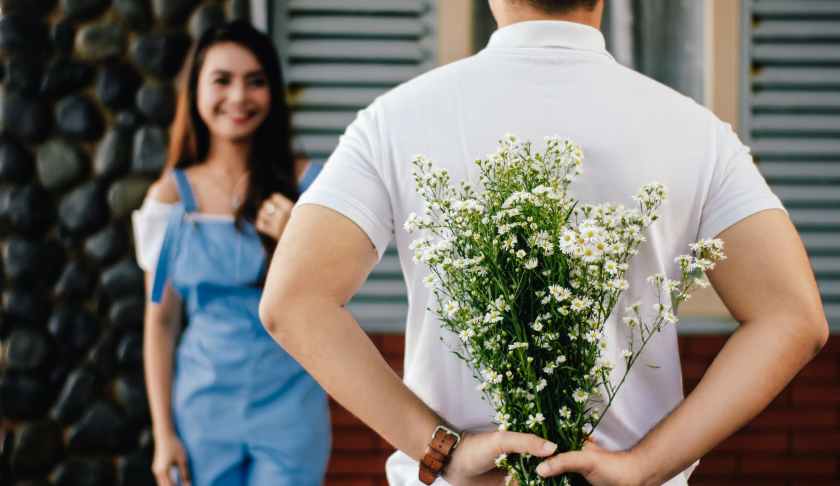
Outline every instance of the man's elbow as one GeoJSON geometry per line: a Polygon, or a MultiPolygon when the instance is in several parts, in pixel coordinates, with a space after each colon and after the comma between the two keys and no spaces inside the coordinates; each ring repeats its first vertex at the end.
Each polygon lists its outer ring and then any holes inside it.
{"type": "Polygon", "coordinates": [[[815,355],[820,352],[827,343],[830,337],[830,329],[824,313],[820,310],[813,324],[814,332],[814,353],[815,355]]]}
{"type": "Polygon", "coordinates": [[[289,311],[291,307],[288,297],[284,297],[283,293],[273,293],[270,295],[264,293],[259,304],[259,317],[263,326],[270,335],[279,340],[283,333],[288,321],[287,317],[293,314],[289,311]],[[285,312],[280,310],[285,308],[285,312]]]}

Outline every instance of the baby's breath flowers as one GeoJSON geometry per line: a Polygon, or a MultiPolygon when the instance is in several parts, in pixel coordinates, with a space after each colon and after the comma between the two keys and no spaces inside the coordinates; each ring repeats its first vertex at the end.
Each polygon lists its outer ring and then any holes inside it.
{"type": "MultiPolygon", "coordinates": [[[[581,148],[570,141],[548,136],[544,152],[534,152],[532,144],[508,135],[501,141],[497,152],[478,162],[480,190],[465,182],[453,186],[449,174],[421,155],[413,160],[415,185],[425,205],[421,215],[411,214],[405,222],[404,230],[421,234],[411,245],[415,262],[431,270],[423,282],[433,290],[437,304],[436,313],[444,328],[456,335],[462,345],[453,351],[468,363],[485,398],[494,406],[499,429],[534,433],[559,444],[560,450],[579,450],[609,408],[630,370],[654,335],[665,326],[677,323],[676,310],[695,285],[704,285],[703,274],[724,257],[720,240],[703,240],[691,245],[692,254],[677,257],[681,280],[671,280],[661,273],[648,278],[659,298],[653,310],[635,304],[625,308],[622,322],[631,330],[628,345],[621,353],[623,367],[607,359],[605,325],[622,293],[630,287],[626,277],[632,257],[637,254],[647,228],[657,220],[657,210],[668,195],[661,183],[644,184],[633,198],[638,207],[628,208],[618,204],[582,204],[568,193],[569,186],[582,171],[583,155],[581,148]]],[[[521,486],[571,484],[571,476],[543,479],[535,473],[537,458],[510,455],[496,460],[521,486]]]]}

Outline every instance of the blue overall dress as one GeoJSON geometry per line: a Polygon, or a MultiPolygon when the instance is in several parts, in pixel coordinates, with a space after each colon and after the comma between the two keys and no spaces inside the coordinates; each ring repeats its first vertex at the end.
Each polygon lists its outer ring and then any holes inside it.
{"type": "Polygon", "coordinates": [[[258,284],[267,264],[265,253],[254,226],[246,221],[238,231],[232,219],[200,217],[190,185],[184,172],[176,170],[174,174],[181,199],[170,215],[154,276],[151,300],[159,303],[167,283],[179,294],[185,307],[188,324],[177,346],[173,376],[172,407],[175,426],[188,454],[194,486],[314,486],[322,484],[330,449],[330,423],[326,395],[313,378],[270,337],[261,324],[258,313],[261,290],[258,284]]]}

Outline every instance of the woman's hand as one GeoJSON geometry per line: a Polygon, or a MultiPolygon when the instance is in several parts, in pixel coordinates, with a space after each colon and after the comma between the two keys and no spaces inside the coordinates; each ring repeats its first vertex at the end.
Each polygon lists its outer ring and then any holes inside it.
{"type": "Polygon", "coordinates": [[[260,207],[256,219],[256,229],[260,232],[278,241],[289,219],[291,211],[294,205],[291,200],[278,193],[274,193],[265,200],[260,207]]]}
{"type": "Polygon", "coordinates": [[[186,452],[180,440],[174,432],[154,436],[155,438],[155,447],[152,465],[152,471],[156,479],[158,486],[189,486],[191,483],[186,452]],[[170,473],[172,467],[177,467],[180,480],[178,484],[173,482],[170,473]]]}

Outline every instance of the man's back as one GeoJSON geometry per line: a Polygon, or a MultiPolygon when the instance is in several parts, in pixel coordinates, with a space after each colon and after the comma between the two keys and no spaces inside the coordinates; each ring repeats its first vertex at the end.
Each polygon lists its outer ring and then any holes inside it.
{"type": "MultiPolygon", "coordinates": [[[[471,58],[434,70],[383,95],[352,124],[317,181],[301,201],[327,205],[353,219],[367,233],[381,255],[392,235],[396,240],[409,294],[404,381],[418,396],[445,419],[460,429],[492,427],[493,414],[480,396],[471,372],[451,351],[456,341],[442,332],[436,318],[425,309],[434,306],[433,297],[422,281],[428,270],[412,263],[411,236],[401,226],[410,213],[422,213],[422,202],[414,190],[411,160],[420,153],[450,172],[455,180],[478,180],[474,160],[496,150],[498,141],[507,131],[542,148],[544,136],[556,135],[573,140],[584,149],[584,173],[572,186],[573,195],[586,202],[613,202],[633,206],[632,197],[643,183],[661,181],[671,193],[627,277],[632,288],[617,305],[618,312],[608,320],[609,358],[621,364],[620,351],[627,346],[628,332],[619,319],[624,305],[641,299],[648,310],[656,297],[644,278],[660,271],[676,277],[675,256],[688,251],[688,244],[700,238],[711,238],[741,219],[763,209],[781,207],[752,164],[749,154],[728,126],[688,98],[616,63],[604,48],[604,39],[596,29],[579,24],[559,21],[520,22],[495,32],[486,49],[471,58]]],[[[594,437],[608,449],[625,449],[633,445],[683,398],[675,328],[669,327],[649,345],[594,437]]],[[[395,485],[412,475],[408,459],[398,455],[389,462],[389,478],[395,485]]]]}

